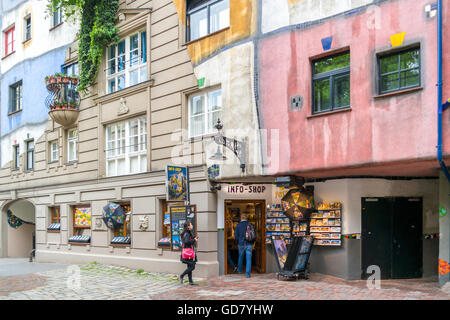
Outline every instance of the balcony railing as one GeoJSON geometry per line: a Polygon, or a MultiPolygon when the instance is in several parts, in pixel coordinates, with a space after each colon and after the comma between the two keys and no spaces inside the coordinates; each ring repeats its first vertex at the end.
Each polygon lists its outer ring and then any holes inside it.
{"type": "Polygon", "coordinates": [[[49,116],[56,122],[64,127],[70,126],[78,120],[79,106],[78,79],[78,77],[64,75],[62,74],[57,74],[46,77],[45,82],[49,94],[46,99],[45,103],[49,110],[49,116]]]}

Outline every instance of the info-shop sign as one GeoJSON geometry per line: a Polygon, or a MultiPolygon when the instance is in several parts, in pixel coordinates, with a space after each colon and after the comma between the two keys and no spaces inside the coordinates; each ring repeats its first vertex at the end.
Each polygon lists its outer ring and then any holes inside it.
{"type": "Polygon", "coordinates": [[[267,189],[267,187],[263,185],[228,185],[225,190],[227,193],[234,194],[242,194],[246,193],[255,194],[260,194],[264,193],[267,189]]]}
{"type": "Polygon", "coordinates": [[[166,169],[166,201],[189,201],[189,173],[187,167],[167,166],[166,169]]]}
{"type": "Polygon", "coordinates": [[[196,205],[191,205],[187,206],[170,206],[171,234],[171,238],[172,250],[181,250],[182,244],[181,234],[184,230],[184,224],[188,219],[192,223],[193,227],[193,234],[196,235],[196,216],[197,218],[196,209],[196,205]]]}

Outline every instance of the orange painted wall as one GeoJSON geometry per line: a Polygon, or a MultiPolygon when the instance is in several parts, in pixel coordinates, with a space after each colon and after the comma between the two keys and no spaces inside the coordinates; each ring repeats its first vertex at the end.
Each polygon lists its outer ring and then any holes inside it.
{"type": "MultiPolygon", "coordinates": [[[[199,63],[203,60],[226,46],[236,42],[250,37],[256,32],[257,24],[257,7],[256,0],[230,0],[230,27],[216,33],[188,43],[187,47],[191,60],[194,65],[199,63]]],[[[183,26],[186,27],[186,0],[174,0],[178,12],[179,18],[183,26]]]]}

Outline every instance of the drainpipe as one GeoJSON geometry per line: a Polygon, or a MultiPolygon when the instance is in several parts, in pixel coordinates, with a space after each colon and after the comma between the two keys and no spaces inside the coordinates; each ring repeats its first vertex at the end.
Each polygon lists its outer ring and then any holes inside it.
{"type": "Polygon", "coordinates": [[[450,174],[444,162],[442,152],[442,122],[443,112],[450,104],[450,100],[444,105],[442,104],[443,76],[442,53],[442,0],[438,0],[437,17],[437,29],[438,61],[437,59],[438,67],[438,81],[437,85],[438,89],[438,137],[437,154],[437,158],[442,170],[447,178],[450,183],[450,174]]]}

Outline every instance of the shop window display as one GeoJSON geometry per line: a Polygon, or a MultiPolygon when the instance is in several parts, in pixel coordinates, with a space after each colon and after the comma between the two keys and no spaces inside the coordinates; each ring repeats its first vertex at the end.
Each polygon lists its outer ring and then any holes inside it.
{"type": "Polygon", "coordinates": [[[185,203],[181,202],[168,202],[165,200],[161,200],[161,215],[162,219],[161,236],[159,241],[158,242],[158,247],[170,249],[171,247],[171,229],[170,210],[170,206],[181,206],[185,203]]]}
{"type": "Polygon", "coordinates": [[[113,245],[130,245],[131,243],[131,207],[130,202],[120,202],[116,203],[119,204],[122,208],[125,214],[125,218],[124,223],[117,228],[113,230],[113,237],[111,241],[112,246],[113,245]]]}
{"type": "Polygon", "coordinates": [[[90,243],[91,235],[91,210],[90,206],[73,206],[73,235],[69,239],[69,243],[90,243]]]}
{"type": "Polygon", "coordinates": [[[60,208],[59,206],[57,207],[51,207],[50,210],[50,224],[47,228],[48,231],[56,232],[60,230],[60,208]]]}

